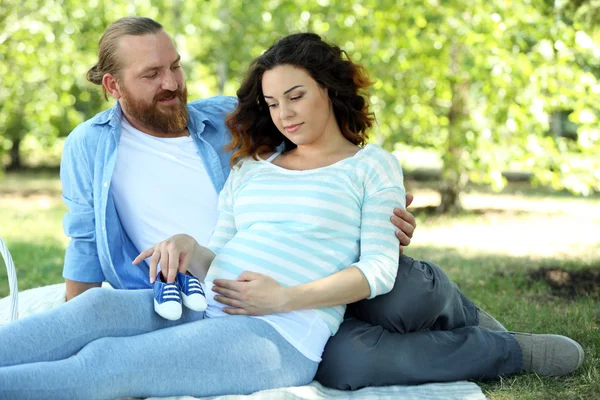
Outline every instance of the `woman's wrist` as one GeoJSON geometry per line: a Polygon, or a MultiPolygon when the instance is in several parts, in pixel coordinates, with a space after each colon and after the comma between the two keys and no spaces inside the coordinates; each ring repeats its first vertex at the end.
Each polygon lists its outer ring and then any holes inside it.
{"type": "Polygon", "coordinates": [[[199,244],[196,240],[192,238],[194,241],[193,247],[190,256],[190,263],[189,268],[193,275],[202,281],[203,281],[214,258],[215,258],[215,254],[207,248],[199,244]]]}
{"type": "Polygon", "coordinates": [[[282,312],[288,312],[303,309],[312,309],[330,307],[339,305],[352,303],[370,297],[370,288],[366,278],[359,268],[352,266],[348,268],[324,278],[294,286],[282,287],[283,291],[281,306],[282,312]]]}
{"type": "Polygon", "coordinates": [[[282,291],[281,300],[281,307],[280,305],[281,310],[278,312],[291,312],[296,310],[302,308],[298,303],[299,291],[299,286],[281,286],[281,293],[282,291]]]}

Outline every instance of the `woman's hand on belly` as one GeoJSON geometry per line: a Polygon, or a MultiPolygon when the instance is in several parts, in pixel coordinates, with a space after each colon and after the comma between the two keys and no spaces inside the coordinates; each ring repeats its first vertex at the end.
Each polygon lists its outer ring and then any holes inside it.
{"type": "Polygon", "coordinates": [[[274,279],[266,275],[258,273],[245,271],[235,280],[215,279],[212,290],[218,294],[213,298],[217,301],[228,306],[223,309],[224,312],[233,315],[249,315],[253,316],[266,315],[290,311],[287,308],[287,288],[281,285],[274,279]]]}

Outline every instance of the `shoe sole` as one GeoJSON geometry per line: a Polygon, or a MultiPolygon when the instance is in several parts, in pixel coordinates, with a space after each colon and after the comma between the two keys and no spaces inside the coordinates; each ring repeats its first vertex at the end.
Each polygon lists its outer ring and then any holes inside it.
{"type": "Polygon", "coordinates": [[[182,311],[181,304],[177,302],[172,301],[160,304],[154,298],[154,309],[157,314],[166,319],[174,321],[181,319],[182,311]]]}
{"type": "Polygon", "coordinates": [[[207,303],[205,297],[199,294],[197,295],[201,297],[194,296],[195,298],[191,296],[187,296],[185,293],[181,292],[182,299],[183,305],[190,309],[194,311],[199,312],[205,311],[207,307],[207,303]]]}

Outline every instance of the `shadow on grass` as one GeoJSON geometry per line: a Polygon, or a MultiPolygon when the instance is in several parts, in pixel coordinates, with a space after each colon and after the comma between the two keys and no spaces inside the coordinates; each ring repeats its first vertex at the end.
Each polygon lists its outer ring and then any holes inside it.
{"type": "Polygon", "coordinates": [[[584,260],[572,259],[559,260],[555,258],[541,259],[471,251],[468,252],[446,247],[420,247],[416,245],[406,249],[406,254],[413,257],[434,262],[442,267],[447,274],[461,287],[468,291],[472,288],[478,290],[484,287],[490,290],[505,290],[509,288],[520,293],[534,293],[546,292],[548,295],[573,299],[579,296],[600,298],[600,259],[588,259],[584,260]]]}
{"type": "Polygon", "coordinates": [[[575,271],[570,271],[560,267],[548,266],[543,266],[536,270],[530,272],[529,276],[532,282],[540,281],[548,284],[552,290],[553,294],[570,298],[583,295],[587,295],[600,298],[600,263],[594,267],[588,269],[575,271]]]}
{"type": "MultiPolygon", "coordinates": [[[[58,240],[50,238],[45,238],[41,242],[6,242],[7,246],[12,256],[16,271],[19,285],[19,291],[41,286],[57,283],[63,281],[62,275],[62,271],[65,248],[62,243],[58,240]]],[[[9,295],[8,278],[5,261],[0,258],[0,298],[9,295]]]]}

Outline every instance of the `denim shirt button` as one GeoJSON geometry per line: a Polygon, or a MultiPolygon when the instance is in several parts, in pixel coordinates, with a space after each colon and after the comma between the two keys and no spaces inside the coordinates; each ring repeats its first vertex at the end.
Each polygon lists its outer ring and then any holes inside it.
{"type": "Polygon", "coordinates": [[[108,182],[104,182],[103,186],[106,187],[108,186],[108,182]]]}

